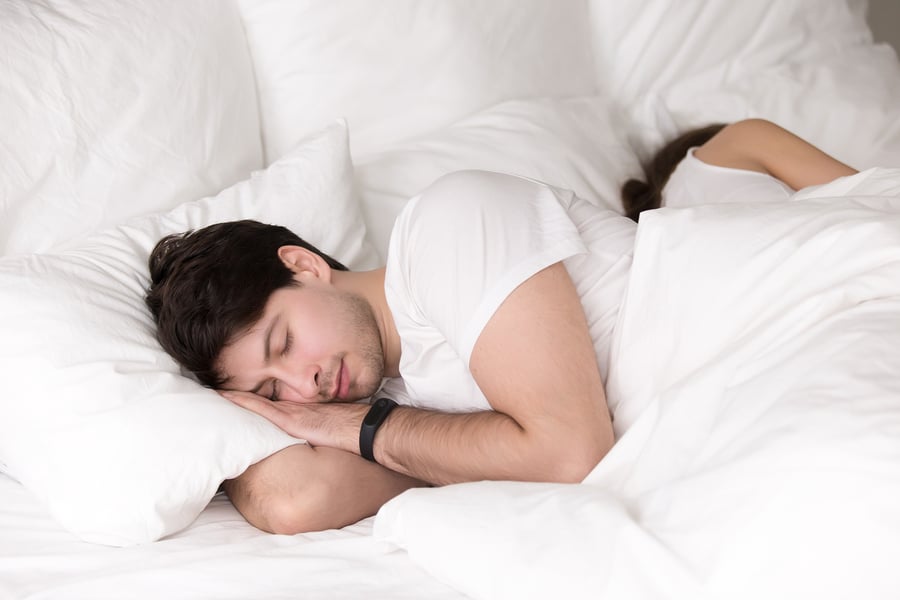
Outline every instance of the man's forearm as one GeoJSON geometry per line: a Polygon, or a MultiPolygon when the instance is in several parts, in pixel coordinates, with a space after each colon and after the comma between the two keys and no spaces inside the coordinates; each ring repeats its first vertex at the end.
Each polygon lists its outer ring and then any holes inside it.
{"type": "MultiPolygon", "coordinates": [[[[602,456],[590,454],[593,444],[584,444],[584,451],[580,451],[578,439],[567,445],[548,437],[542,439],[540,431],[527,431],[508,415],[494,411],[460,414],[442,413],[401,406],[396,408],[378,430],[374,442],[374,456],[379,463],[393,470],[435,484],[491,479],[540,481],[580,481],[602,456]]],[[[317,429],[324,435],[318,442],[359,454],[358,434],[363,415],[358,405],[331,405],[314,407],[320,419],[317,429]]]]}
{"type": "Polygon", "coordinates": [[[337,449],[322,447],[315,449],[305,443],[288,447],[251,466],[236,479],[225,482],[225,489],[233,504],[252,525],[269,532],[291,534],[342,527],[374,514],[384,502],[409,488],[424,485],[420,482],[363,460],[359,457],[337,449]]]}
{"type": "Polygon", "coordinates": [[[399,407],[390,416],[375,439],[374,452],[377,461],[389,468],[437,484],[444,484],[487,479],[541,480],[549,477],[544,466],[528,458],[535,453],[528,448],[527,433],[508,415],[491,411],[463,414],[449,414],[399,407]]]}
{"type": "MultiPolygon", "coordinates": [[[[472,413],[442,413],[401,406],[392,411],[374,436],[373,455],[379,463],[392,470],[432,484],[439,484],[490,479],[572,482],[581,481],[613,445],[612,424],[602,419],[606,407],[581,415],[577,420],[565,420],[543,411],[528,413],[530,420],[524,425],[505,413],[492,411],[472,413]]],[[[267,418],[293,436],[305,440],[314,447],[336,448],[359,455],[360,428],[369,407],[365,404],[272,402],[255,394],[235,392],[221,392],[226,398],[267,418]]]]}

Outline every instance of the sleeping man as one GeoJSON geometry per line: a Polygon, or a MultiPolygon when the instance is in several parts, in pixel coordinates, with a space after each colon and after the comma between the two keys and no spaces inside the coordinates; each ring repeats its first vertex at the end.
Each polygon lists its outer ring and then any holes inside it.
{"type": "MultiPolygon", "coordinates": [[[[489,479],[580,482],[611,448],[615,439],[603,386],[608,369],[611,337],[627,281],[636,226],[632,220],[579,199],[571,193],[525,178],[468,170],[444,176],[405,206],[393,229],[386,266],[372,271],[353,272],[281,227],[246,221],[219,224],[161,240],[150,257],[152,284],[147,296],[163,347],[198,378],[234,402],[265,417],[306,444],[293,445],[257,463],[224,487],[235,505],[251,523],[269,532],[290,533],[340,527],[375,513],[384,502],[411,486],[489,479]]],[[[747,121],[725,127],[691,155],[704,164],[732,171],[731,189],[775,175],[794,189],[827,181],[854,171],[769,122],[747,121]]]]}

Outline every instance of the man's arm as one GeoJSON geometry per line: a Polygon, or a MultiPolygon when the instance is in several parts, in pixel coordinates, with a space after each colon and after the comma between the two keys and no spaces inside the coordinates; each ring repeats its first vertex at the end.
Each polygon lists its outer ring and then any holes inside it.
{"type": "Polygon", "coordinates": [[[771,122],[761,119],[748,119],[728,125],[694,152],[695,157],[707,163],[719,166],[764,172],[779,179],[795,190],[809,186],[827,183],[839,177],[855,174],[856,170],[841,162],[799,137],[771,122]]]}
{"type": "Polygon", "coordinates": [[[439,483],[483,479],[513,479],[574,482],[582,480],[613,445],[613,433],[604,391],[588,329],[579,298],[564,266],[560,262],[531,277],[514,291],[498,309],[478,338],[470,359],[470,370],[495,412],[455,415],[423,412],[411,409],[396,409],[376,438],[375,457],[386,466],[439,483]]]}
{"type": "MultiPolygon", "coordinates": [[[[470,360],[470,370],[494,411],[465,414],[446,414],[400,406],[392,412],[375,436],[374,451],[376,459],[387,467],[419,479],[439,484],[484,479],[500,479],[579,482],[611,448],[614,438],[603,386],[582,306],[574,286],[563,264],[557,263],[532,276],[508,296],[485,327],[475,345],[470,360]]],[[[290,434],[307,439],[316,446],[328,446],[358,453],[358,431],[367,406],[359,405],[274,402],[250,394],[230,393],[225,396],[266,417],[290,434]]]]}
{"type": "Polygon", "coordinates": [[[425,484],[386,469],[350,453],[330,448],[314,448],[306,444],[297,444],[288,447],[251,466],[239,477],[225,482],[224,488],[234,505],[249,522],[258,528],[272,533],[289,534],[343,527],[375,514],[383,503],[407,489],[425,484]]]}

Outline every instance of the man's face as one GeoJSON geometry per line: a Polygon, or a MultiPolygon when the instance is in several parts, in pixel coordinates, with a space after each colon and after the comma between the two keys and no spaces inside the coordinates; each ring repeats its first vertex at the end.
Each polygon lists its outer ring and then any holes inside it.
{"type": "Polygon", "coordinates": [[[312,279],[299,287],[283,288],[272,294],[259,321],[225,348],[219,356],[219,367],[229,378],[224,388],[257,393],[272,399],[311,402],[353,401],[369,397],[378,390],[384,370],[384,360],[380,334],[370,305],[360,296],[336,289],[328,283],[312,279]]]}

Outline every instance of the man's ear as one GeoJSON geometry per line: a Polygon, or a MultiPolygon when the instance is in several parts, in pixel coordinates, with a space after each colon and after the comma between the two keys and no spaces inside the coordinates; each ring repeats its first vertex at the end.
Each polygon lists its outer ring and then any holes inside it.
{"type": "Polygon", "coordinates": [[[313,277],[321,280],[325,282],[330,282],[331,278],[331,268],[323,258],[314,252],[300,246],[292,245],[280,246],[277,252],[280,259],[285,266],[294,273],[295,278],[302,281],[304,278],[313,277]]]}

